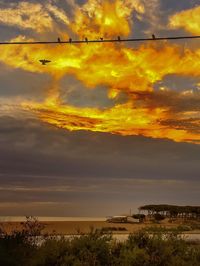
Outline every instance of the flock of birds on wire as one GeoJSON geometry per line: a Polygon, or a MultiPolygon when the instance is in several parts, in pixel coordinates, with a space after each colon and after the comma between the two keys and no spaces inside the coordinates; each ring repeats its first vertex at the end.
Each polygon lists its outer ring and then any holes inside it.
{"type": "MultiPolygon", "coordinates": [[[[74,44],[87,43],[85,44],[92,43],[101,43],[120,42],[139,42],[152,41],[171,40],[191,39],[200,39],[200,36],[185,36],[165,37],[156,37],[155,34],[152,34],[151,38],[135,38],[123,39],[119,36],[118,35],[116,39],[106,39],[102,38],[102,37],[97,40],[90,40],[86,37],[85,36],[84,40],[72,40],[72,38],[69,38],[68,41],[62,41],[58,36],[57,41],[39,41],[19,42],[0,42],[0,45],[25,45],[40,44],[74,44]]],[[[46,65],[52,61],[46,59],[42,59],[38,61],[43,65],[46,65]]]]}
{"type": "MultiPolygon", "coordinates": [[[[81,41],[76,41],[78,40],[73,41],[70,37],[68,41],[61,41],[61,40],[58,36],[57,42],[37,42],[37,44],[42,43],[54,43],[64,44],[68,43],[70,44],[74,43],[75,44],[80,43],[84,43],[89,44],[87,43],[92,43],[113,42],[126,42],[130,41],[131,42],[148,41],[155,40],[153,41],[168,40],[186,39],[195,39],[200,38],[200,36],[188,36],[170,37],[156,37],[153,33],[151,38],[129,39],[121,39],[121,37],[117,35],[117,39],[110,39],[103,40],[105,39],[101,37],[99,40],[89,40],[86,36],[85,39],[81,41]]],[[[50,60],[42,59],[40,60],[39,60],[42,65],[45,65],[51,62],[50,60]]]]}
{"type": "MultiPolygon", "coordinates": [[[[46,64],[51,62],[50,60],[42,59],[43,60],[38,60],[40,61],[42,65],[46,65],[46,64]]],[[[88,44],[89,41],[87,37],[85,37],[84,41],[79,41],[83,43],[84,42],[88,44]]],[[[57,42],[61,44],[62,43],[63,43],[59,37],[58,36],[57,42]]],[[[69,38],[69,39],[68,43],[72,44],[73,42],[72,38],[69,38]]],[[[121,42],[122,41],[120,36],[118,36],[117,39],[118,42],[121,42]]],[[[104,42],[104,39],[101,37],[99,42],[104,42]]],[[[152,39],[154,39],[155,41],[156,38],[154,34],[152,35],[152,39]]],[[[109,40],[109,42],[112,42],[117,40],[109,40]]]]}

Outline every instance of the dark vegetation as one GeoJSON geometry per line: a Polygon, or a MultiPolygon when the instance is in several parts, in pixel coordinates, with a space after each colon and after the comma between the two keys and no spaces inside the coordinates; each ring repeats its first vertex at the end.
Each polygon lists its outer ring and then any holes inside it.
{"type": "Polygon", "coordinates": [[[153,219],[154,218],[156,222],[159,222],[165,219],[165,216],[160,214],[161,213],[156,213],[153,215],[153,219]]]}
{"type": "Polygon", "coordinates": [[[151,228],[148,232],[142,231],[130,235],[127,241],[121,243],[114,240],[111,234],[100,231],[91,230],[91,233],[68,239],[48,236],[48,235],[41,237],[42,225],[33,218],[28,218],[26,223],[23,224],[23,230],[19,231],[15,231],[9,234],[1,230],[0,241],[0,265],[5,266],[102,266],[178,266],[200,266],[200,245],[197,243],[188,243],[178,235],[178,232],[166,232],[161,227],[154,230],[151,228]]]}
{"type": "Polygon", "coordinates": [[[116,231],[114,232],[121,231],[126,231],[128,230],[124,227],[113,227],[109,226],[111,227],[102,227],[101,231],[104,232],[113,232],[116,231]]]}
{"type": "Polygon", "coordinates": [[[143,214],[134,214],[131,216],[135,219],[139,219],[141,223],[142,222],[143,222],[146,216],[143,214]]]}
{"type": "Polygon", "coordinates": [[[148,205],[142,206],[138,209],[141,211],[147,211],[149,216],[153,217],[154,215],[159,214],[163,216],[165,218],[181,218],[190,219],[188,218],[195,219],[200,219],[200,206],[183,206],[171,205],[164,204],[160,205],[148,205]]]}

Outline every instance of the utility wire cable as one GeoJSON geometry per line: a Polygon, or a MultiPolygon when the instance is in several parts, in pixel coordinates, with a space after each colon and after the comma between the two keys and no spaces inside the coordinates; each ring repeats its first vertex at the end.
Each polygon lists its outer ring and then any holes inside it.
{"type": "Polygon", "coordinates": [[[157,37],[154,35],[152,35],[152,38],[130,38],[126,39],[120,38],[120,36],[117,37],[117,39],[105,39],[101,38],[98,40],[90,40],[87,38],[84,39],[86,40],[72,40],[70,37],[68,41],[63,41],[58,38],[58,41],[39,41],[21,42],[0,42],[0,45],[33,45],[52,44],[79,44],[86,43],[84,44],[93,43],[111,43],[130,42],[139,42],[154,41],[171,40],[175,40],[194,39],[200,39],[200,36],[185,36],[165,37],[157,37]]]}

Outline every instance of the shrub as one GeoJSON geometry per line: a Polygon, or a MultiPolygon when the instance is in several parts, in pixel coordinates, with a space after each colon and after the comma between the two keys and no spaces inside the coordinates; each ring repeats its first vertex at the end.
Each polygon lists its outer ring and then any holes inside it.
{"type": "Polygon", "coordinates": [[[0,237],[0,265],[5,266],[141,266],[200,266],[200,244],[196,243],[189,243],[180,237],[176,231],[172,232],[164,231],[162,227],[155,227],[156,229],[148,232],[143,230],[134,234],[130,234],[127,240],[123,242],[116,242],[109,233],[97,230],[93,230],[88,234],[84,234],[71,238],[59,237],[44,237],[43,241],[39,243],[34,239],[33,232],[36,236],[39,231],[37,231],[38,226],[36,222],[36,228],[30,227],[26,225],[24,230],[20,231],[16,231],[9,235],[5,233],[0,237]]]}
{"type": "Polygon", "coordinates": [[[143,214],[135,214],[131,216],[135,219],[139,219],[141,223],[142,222],[143,222],[146,216],[143,214]]]}
{"type": "Polygon", "coordinates": [[[165,219],[166,218],[162,215],[158,213],[155,213],[153,216],[156,222],[157,221],[158,222],[165,219]]]}

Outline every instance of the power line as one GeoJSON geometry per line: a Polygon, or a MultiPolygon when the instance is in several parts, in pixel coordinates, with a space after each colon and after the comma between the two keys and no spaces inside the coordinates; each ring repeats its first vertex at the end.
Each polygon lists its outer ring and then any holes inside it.
{"type": "Polygon", "coordinates": [[[58,41],[41,41],[21,42],[0,42],[0,45],[32,45],[51,44],[78,44],[85,43],[83,44],[94,43],[110,43],[129,42],[140,42],[153,41],[172,40],[194,39],[200,39],[200,36],[184,36],[166,37],[156,37],[153,33],[152,38],[135,38],[123,39],[118,36],[117,39],[105,39],[101,38],[98,40],[90,40],[87,38],[84,39],[86,40],[72,40],[70,37],[68,41],[63,41],[59,38],[58,37],[58,41]]]}

